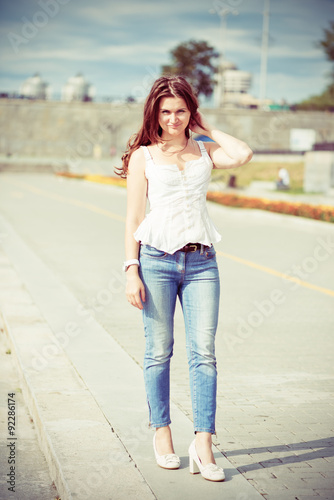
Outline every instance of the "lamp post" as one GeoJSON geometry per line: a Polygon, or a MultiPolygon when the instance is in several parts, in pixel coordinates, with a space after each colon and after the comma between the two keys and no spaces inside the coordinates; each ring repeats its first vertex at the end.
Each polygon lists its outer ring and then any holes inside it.
{"type": "Polygon", "coordinates": [[[218,77],[219,84],[218,85],[218,107],[223,106],[224,104],[224,72],[223,63],[225,55],[224,50],[226,46],[226,30],[227,26],[226,19],[228,12],[229,11],[223,10],[219,13],[221,24],[220,22],[221,34],[221,47],[219,60],[218,77]]]}
{"type": "Polygon", "coordinates": [[[216,97],[216,106],[218,107],[223,106],[224,98],[224,71],[223,64],[225,55],[224,52],[226,45],[226,40],[227,24],[226,19],[228,14],[238,15],[239,12],[235,9],[231,7],[224,7],[219,10],[217,5],[216,9],[211,9],[209,12],[212,14],[218,14],[220,18],[220,32],[221,30],[220,38],[220,44],[218,66],[218,79],[216,97]]]}
{"type": "Polygon", "coordinates": [[[269,35],[269,16],[270,0],[264,0],[263,23],[262,37],[261,60],[261,64],[260,87],[260,100],[262,107],[266,96],[266,91],[267,69],[268,43],[269,35]]]}

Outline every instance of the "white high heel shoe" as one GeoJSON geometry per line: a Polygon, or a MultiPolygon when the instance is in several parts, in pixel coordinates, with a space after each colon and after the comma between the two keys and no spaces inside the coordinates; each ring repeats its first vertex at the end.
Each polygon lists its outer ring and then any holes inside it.
{"type": "Polygon", "coordinates": [[[191,444],[189,448],[189,465],[191,474],[195,474],[200,472],[203,477],[208,480],[213,481],[223,481],[225,478],[224,470],[216,465],[217,464],[210,463],[205,466],[203,466],[197,453],[195,445],[195,439],[191,444]]]}
{"type": "Polygon", "coordinates": [[[175,454],[158,455],[156,448],[155,442],[156,434],[154,434],[153,441],[153,447],[157,464],[161,467],[167,469],[178,469],[180,466],[180,458],[175,454]]]}

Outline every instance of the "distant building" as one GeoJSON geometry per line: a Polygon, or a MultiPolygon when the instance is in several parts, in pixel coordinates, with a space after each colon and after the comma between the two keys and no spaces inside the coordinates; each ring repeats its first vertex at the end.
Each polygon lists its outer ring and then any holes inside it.
{"type": "MultiPolygon", "coordinates": [[[[259,100],[248,93],[252,81],[252,77],[251,73],[239,70],[235,64],[229,61],[224,61],[219,72],[217,85],[215,91],[215,99],[217,107],[239,107],[243,108],[256,107],[260,105],[259,100]]],[[[270,100],[266,100],[266,102],[261,104],[269,104],[273,102],[270,100]]]]}
{"type": "Polygon", "coordinates": [[[75,76],[69,78],[68,82],[64,85],[62,89],[61,100],[69,102],[74,101],[92,101],[95,94],[95,88],[85,80],[84,76],[80,72],[75,76]]]}
{"type": "Polygon", "coordinates": [[[20,95],[23,97],[33,99],[50,99],[51,95],[51,89],[49,85],[41,79],[40,75],[37,72],[35,75],[29,78],[21,85],[20,90],[20,95]]]}

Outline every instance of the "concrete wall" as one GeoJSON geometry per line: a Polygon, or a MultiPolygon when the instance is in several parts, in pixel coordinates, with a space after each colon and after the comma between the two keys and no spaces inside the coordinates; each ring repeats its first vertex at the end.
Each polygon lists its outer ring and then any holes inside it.
{"type": "Polygon", "coordinates": [[[334,187],[334,151],[310,151],[305,154],[304,179],[303,186],[305,193],[319,192],[327,194],[331,192],[334,187]]]}
{"type": "MultiPolygon", "coordinates": [[[[105,158],[112,156],[117,164],[124,150],[128,138],[139,129],[142,117],[142,105],[136,104],[120,105],[109,103],[75,103],[11,100],[1,99],[0,104],[0,155],[59,158],[74,162],[78,159],[105,158]]],[[[290,129],[295,128],[316,129],[316,142],[334,141],[334,114],[323,112],[293,112],[287,111],[269,112],[257,110],[226,110],[204,109],[203,112],[210,122],[222,130],[248,142],[254,151],[273,150],[290,150],[290,129]]]]}

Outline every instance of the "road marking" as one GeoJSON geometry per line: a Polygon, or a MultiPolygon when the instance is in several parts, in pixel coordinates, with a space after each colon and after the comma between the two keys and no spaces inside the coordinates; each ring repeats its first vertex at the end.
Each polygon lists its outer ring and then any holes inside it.
{"type": "MultiPolygon", "coordinates": [[[[247,266],[275,276],[297,284],[306,288],[334,297],[334,292],[333,290],[318,286],[281,272],[254,262],[229,254],[217,250],[216,253],[221,256],[247,266]]],[[[30,191],[52,199],[72,205],[84,208],[108,217],[118,221],[125,222],[125,217],[104,209],[92,204],[82,202],[76,199],[64,197],[60,195],[48,192],[47,193],[43,190],[22,182],[15,183],[15,185],[15,186],[20,185],[30,191]]],[[[10,181],[10,183],[14,184],[10,181]]]]}
{"type": "Polygon", "coordinates": [[[318,286],[302,280],[298,278],[292,276],[285,273],[282,273],[273,269],[239,257],[229,254],[217,250],[216,253],[226,258],[230,259],[247,266],[281,278],[295,283],[299,285],[334,297],[334,292],[333,290],[318,286]]]}

